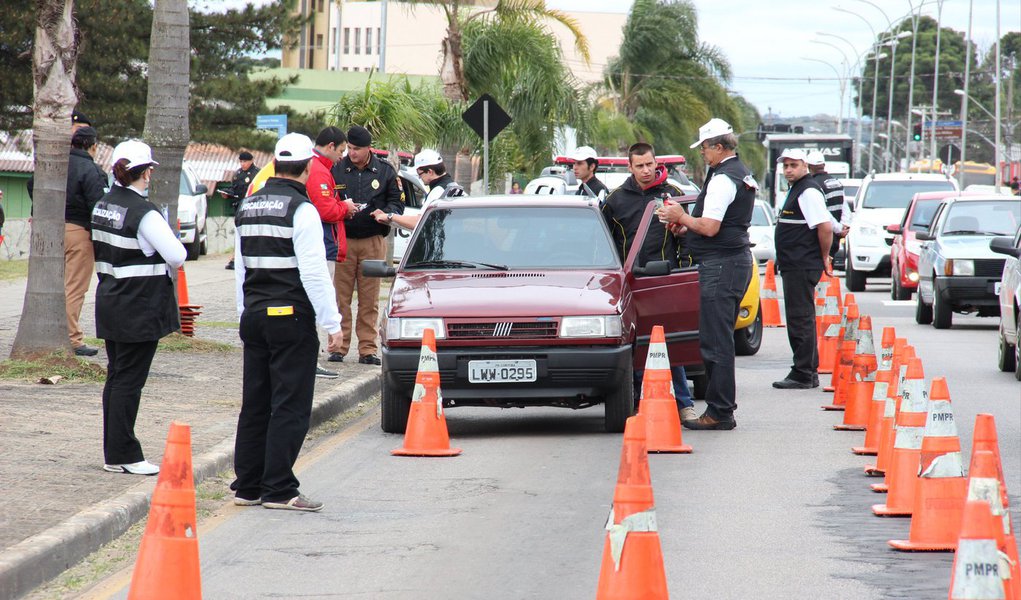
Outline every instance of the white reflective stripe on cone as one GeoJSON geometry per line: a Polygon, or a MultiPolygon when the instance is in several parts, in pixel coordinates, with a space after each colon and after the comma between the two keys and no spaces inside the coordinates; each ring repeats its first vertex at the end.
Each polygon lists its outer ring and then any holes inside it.
{"type": "Polygon", "coordinates": [[[929,409],[926,422],[925,431],[925,437],[958,437],[958,432],[956,426],[953,410],[950,402],[946,400],[929,401],[929,409]]]}
{"type": "Polygon", "coordinates": [[[612,506],[606,527],[609,536],[611,554],[615,567],[615,571],[619,571],[621,559],[627,535],[631,532],[658,532],[654,508],[624,517],[619,525],[614,523],[614,510],[612,506]]]}
{"type": "Polygon", "coordinates": [[[656,369],[657,370],[665,370],[669,371],[670,367],[666,345],[658,342],[650,344],[645,367],[648,370],[656,369]]]}
{"type": "Polygon", "coordinates": [[[1004,590],[996,541],[990,540],[961,539],[958,543],[955,560],[955,569],[952,589],[950,595],[951,600],[1004,600],[1004,590]]]}
{"type": "Polygon", "coordinates": [[[919,477],[932,478],[956,478],[964,476],[964,470],[962,456],[960,452],[953,452],[937,456],[925,470],[919,473],[919,477]]]}
{"type": "Polygon", "coordinates": [[[925,413],[928,409],[928,392],[924,389],[924,379],[906,379],[901,393],[902,399],[900,409],[900,413],[925,413]]]}
{"type": "Polygon", "coordinates": [[[900,449],[920,449],[924,432],[924,428],[920,427],[911,427],[897,426],[894,447],[900,449]]]}

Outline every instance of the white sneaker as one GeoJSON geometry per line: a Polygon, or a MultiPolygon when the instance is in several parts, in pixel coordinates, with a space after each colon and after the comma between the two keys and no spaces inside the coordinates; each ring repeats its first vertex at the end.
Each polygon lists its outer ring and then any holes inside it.
{"type": "Polygon", "coordinates": [[[146,459],[138,462],[129,464],[118,464],[116,465],[104,464],[103,469],[109,472],[142,475],[155,475],[159,473],[159,467],[150,463],[146,459]]]}
{"type": "Polygon", "coordinates": [[[693,421],[697,419],[698,415],[694,407],[682,407],[680,411],[680,421],[693,421]]]}

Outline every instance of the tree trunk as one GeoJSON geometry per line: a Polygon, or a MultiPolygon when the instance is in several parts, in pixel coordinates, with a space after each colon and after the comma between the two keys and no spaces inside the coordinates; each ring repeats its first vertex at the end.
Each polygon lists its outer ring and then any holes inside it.
{"type": "Polygon", "coordinates": [[[150,185],[149,200],[166,213],[169,223],[176,233],[179,229],[177,214],[180,181],[184,152],[190,137],[188,112],[190,95],[190,50],[188,0],[155,0],[149,55],[147,106],[143,137],[153,150],[153,158],[160,164],[153,172],[150,185]]]}
{"type": "Polygon", "coordinates": [[[37,23],[33,53],[34,101],[33,137],[35,162],[33,216],[32,222],[28,280],[21,317],[11,354],[11,358],[30,358],[70,348],[67,329],[64,280],[64,209],[70,143],[71,113],[77,103],[75,76],[77,49],[73,11],[73,0],[38,0],[37,4],[37,23]]]}
{"type": "Polygon", "coordinates": [[[442,41],[443,55],[443,60],[440,71],[440,75],[443,85],[444,95],[450,100],[455,102],[459,101],[468,102],[467,94],[461,58],[462,49],[461,44],[461,33],[455,22],[448,25],[447,37],[442,41]]]}

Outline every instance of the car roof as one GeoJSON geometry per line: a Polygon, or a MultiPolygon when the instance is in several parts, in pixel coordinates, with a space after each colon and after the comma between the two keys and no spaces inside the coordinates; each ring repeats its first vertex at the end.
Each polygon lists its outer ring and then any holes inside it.
{"type": "Polygon", "coordinates": [[[982,193],[970,194],[964,193],[945,200],[949,203],[998,201],[1003,202],[1021,202],[1021,197],[1014,196],[1007,194],[994,194],[982,193]]]}
{"type": "Polygon", "coordinates": [[[538,207],[564,207],[575,208],[581,206],[597,206],[596,200],[587,196],[581,196],[570,194],[528,195],[512,195],[468,196],[442,198],[434,202],[429,206],[439,206],[444,202],[450,202],[458,208],[480,208],[527,207],[531,208],[538,207]]]}
{"type": "Polygon", "coordinates": [[[933,191],[919,192],[913,195],[913,200],[940,200],[953,197],[966,196],[971,196],[976,194],[973,192],[962,192],[954,190],[943,190],[941,191],[933,191]]]}
{"type": "Polygon", "coordinates": [[[946,175],[941,174],[923,173],[911,173],[899,172],[897,173],[879,173],[870,175],[867,179],[871,179],[875,181],[954,181],[946,175]]]}

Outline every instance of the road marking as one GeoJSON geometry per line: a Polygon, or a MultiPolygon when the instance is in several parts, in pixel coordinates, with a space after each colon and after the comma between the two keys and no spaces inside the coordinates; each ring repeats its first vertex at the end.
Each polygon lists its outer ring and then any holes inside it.
{"type": "MultiPolygon", "coordinates": [[[[332,451],[366,430],[379,419],[379,411],[377,407],[354,420],[341,431],[335,434],[296,461],[294,468],[295,473],[299,474],[315,464],[332,451]]],[[[127,590],[136,564],[132,562],[129,566],[107,577],[97,585],[80,596],[80,600],[107,600],[127,590]]],[[[209,516],[200,520],[197,528],[200,535],[206,535],[228,520],[244,511],[249,511],[262,507],[242,507],[233,505],[233,497],[228,495],[228,499],[209,516]]]]}
{"type": "Polygon", "coordinates": [[[913,300],[887,300],[882,302],[884,306],[915,306],[916,302],[913,300]]]}

